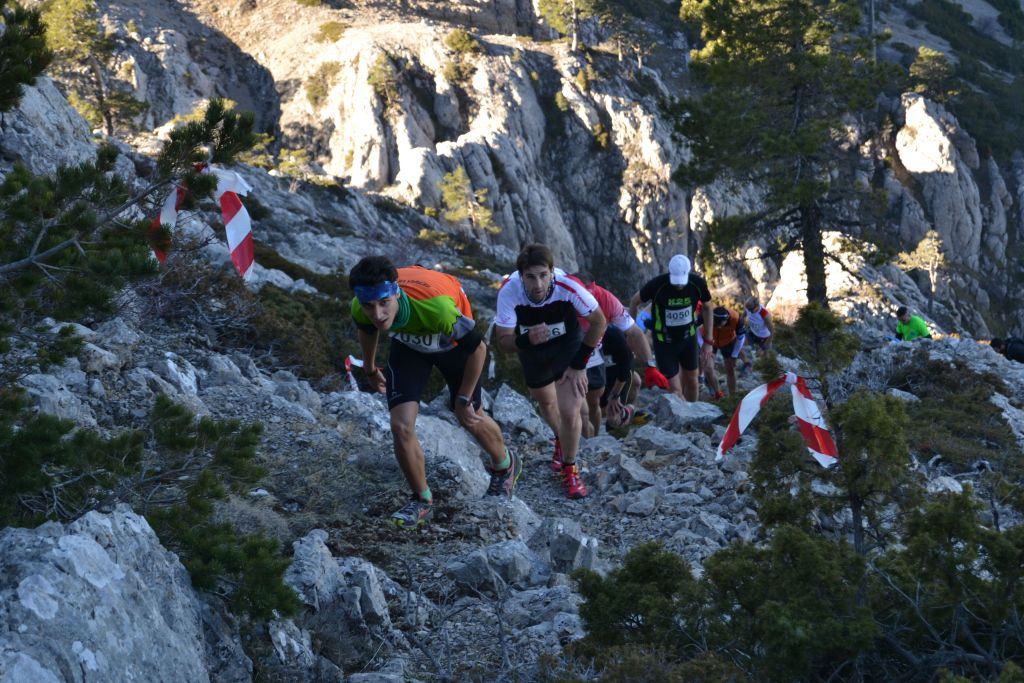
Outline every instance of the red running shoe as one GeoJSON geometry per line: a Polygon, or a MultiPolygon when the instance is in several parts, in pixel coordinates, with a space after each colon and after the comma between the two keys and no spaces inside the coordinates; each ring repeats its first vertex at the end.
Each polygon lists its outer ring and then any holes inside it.
{"type": "Polygon", "coordinates": [[[579,499],[587,496],[587,490],[579,475],[578,467],[576,463],[563,465],[561,472],[562,477],[568,498],[573,499],[579,499]]]}
{"type": "Polygon", "coordinates": [[[562,453],[559,439],[556,436],[554,443],[554,452],[550,464],[550,468],[555,472],[561,472],[563,468],[562,453]]]}

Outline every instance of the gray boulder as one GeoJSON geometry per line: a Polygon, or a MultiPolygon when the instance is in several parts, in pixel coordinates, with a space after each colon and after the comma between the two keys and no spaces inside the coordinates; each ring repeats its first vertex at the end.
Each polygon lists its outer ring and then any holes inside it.
{"type": "Polygon", "coordinates": [[[92,409],[85,405],[73,391],[63,382],[55,376],[48,374],[30,374],[21,379],[21,383],[30,398],[38,407],[39,412],[70,420],[82,426],[95,427],[97,423],[92,409]]]}
{"type": "MultiPolygon", "coordinates": [[[[209,643],[204,634],[203,605],[195,594],[188,574],[175,555],[164,549],[146,520],[132,513],[126,505],[109,514],[91,512],[69,525],[50,522],[35,529],[7,528],[0,533],[0,682],[123,680],[200,682],[210,680],[208,671],[224,667],[210,660],[210,652],[239,653],[238,645],[209,643]]],[[[237,666],[251,674],[251,666],[246,659],[237,666]]]]}
{"type": "Polygon", "coordinates": [[[501,591],[506,585],[522,589],[545,582],[549,573],[540,558],[520,539],[500,542],[474,551],[465,556],[450,561],[445,568],[446,573],[461,587],[473,591],[501,591]]]}
{"type": "Polygon", "coordinates": [[[722,410],[712,404],[701,402],[689,402],[685,401],[675,394],[660,394],[653,405],[653,411],[655,415],[655,424],[663,429],[680,432],[706,427],[723,415],[722,410]]]}
{"type": "Polygon", "coordinates": [[[524,433],[534,438],[538,441],[545,441],[551,436],[551,429],[538,414],[530,400],[513,390],[507,385],[503,384],[498,391],[493,404],[493,417],[507,431],[524,433]]]}

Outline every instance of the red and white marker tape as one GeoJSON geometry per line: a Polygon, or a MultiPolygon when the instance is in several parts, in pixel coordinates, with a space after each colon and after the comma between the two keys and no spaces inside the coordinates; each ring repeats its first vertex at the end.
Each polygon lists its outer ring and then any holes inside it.
{"type": "MultiPolygon", "coordinates": [[[[239,197],[248,195],[252,188],[237,172],[214,168],[202,163],[198,170],[202,173],[213,173],[217,178],[218,184],[213,196],[221,206],[223,221],[226,229],[228,246],[232,261],[241,277],[246,278],[254,262],[254,249],[251,220],[239,197]]],[[[177,215],[183,202],[186,190],[181,186],[176,186],[166,199],[157,218],[152,222],[152,229],[156,230],[162,225],[174,227],[177,220],[177,215]]],[[[158,248],[154,248],[154,254],[162,264],[166,258],[166,253],[158,248]]]]}
{"type": "Polygon", "coordinates": [[[818,463],[827,468],[836,463],[838,454],[835,444],[818,407],[807,387],[805,379],[792,373],[787,374],[754,389],[745,396],[735,411],[718,448],[716,460],[721,460],[734,445],[768,399],[782,386],[786,384],[790,385],[797,424],[810,453],[818,463]]]}
{"type": "Polygon", "coordinates": [[[359,387],[352,370],[353,367],[363,367],[365,362],[351,355],[348,355],[345,360],[346,378],[352,391],[359,391],[359,387]]]}

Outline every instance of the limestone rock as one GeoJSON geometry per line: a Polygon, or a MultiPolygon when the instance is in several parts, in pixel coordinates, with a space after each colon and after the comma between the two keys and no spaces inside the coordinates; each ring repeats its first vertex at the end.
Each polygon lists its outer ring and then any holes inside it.
{"type": "Polygon", "coordinates": [[[163,548],[146,521],[123,506],[109,514],[90,512],[71,524],[48,523],[36,529],[5,529],[0,532],[0,622],[8,626],[0,635],[0,681],[80,681],[128,678],[139,680],[166,680],[171,671],[176,681],[208,681],[211,665],[204,640],[202,607],[192,588],[188,574],[175,556],[163,548]]]}

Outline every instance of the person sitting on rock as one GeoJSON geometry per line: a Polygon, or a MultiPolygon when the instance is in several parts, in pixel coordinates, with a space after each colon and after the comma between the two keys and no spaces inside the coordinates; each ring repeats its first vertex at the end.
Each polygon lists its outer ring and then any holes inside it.
{"type": "Polygon", "coordinates": [[[906,341],[913,341],[919,339],[931,339],[931,333],[925,320],[919,316],[911,314],[906,306],[900,306],[895,313],[898,320],[896,327],[896,339],[906,341]]]}
{"type": "Polygon", "coordinates": [[[427,482],[424,453],[415,431],[420,398],[435,366],[443,375],[450,393],[449,405],[461,424],[491,457],[489,495],[507,495],[510,499],[523,466],[520,458],[505,446],[500,426],[480,407],[481,388],[479,381],[485,361],[487,349],[475,327],[469,302],[459,282],[452,276],[417,266],[397,269],[385,256],[367,256],[351,269],[349,281],[355,295],[350,306],[364,360],[363,369],[373,389],[387,396],[396,459],[412,491],[410,502],[392,515],[393,523],[402,528],[416,527],[426,521],[433,509],[433,497],[427,482]],[[375,362],[380,334],[388,332],[392,336],[386,374],[375,362]]]}
{"type": "Polygon", "coordinates": [[[990,343],[993,349],[1008,359],[1019,362],[1024,363],[1024,340],[1016,337],[1010,337],[1005,339],[999,338],[993,338],[990,343]]]}

